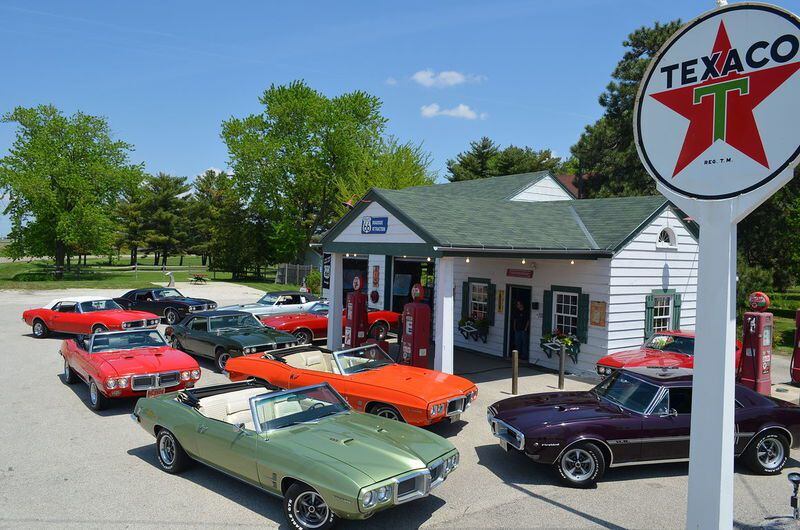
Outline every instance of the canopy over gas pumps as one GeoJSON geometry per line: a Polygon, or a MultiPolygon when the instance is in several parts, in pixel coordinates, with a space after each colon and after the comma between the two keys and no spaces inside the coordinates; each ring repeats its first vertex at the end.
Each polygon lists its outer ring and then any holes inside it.
{"type": "Polygon", "coordinates": [[[686,24],[662,46],[646,72],[637,96],[633,123],[637,148],[643,164],[657,183],[657,189],[700,224],[700,245],[696,332],[696,350],[703,353],[695,359],[693,385],[703,391],[693,392],[691,430],[687,528],[728,528],[732,527],[733,489],[734,373],[736,250],[736,224],[790,180],[800,152],[800,141],[795,126],[800,118],[800,76],[795,75],[800,66],[800,21],[795,15],[772,5],[742,3],[711,10],[686,24]]]}

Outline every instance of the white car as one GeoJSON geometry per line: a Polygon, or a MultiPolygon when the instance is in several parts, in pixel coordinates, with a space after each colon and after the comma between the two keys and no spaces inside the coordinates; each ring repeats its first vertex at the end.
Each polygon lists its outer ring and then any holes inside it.
{"type": "Polygon", "coordinates": [[[282,291],[275,292],[267,293],[255,303],[233,305],[217,308],[220,310],[228,310],[245,311],[257,316],[262,315],[270,315],[286,313],[303,312],[309,310],[320,298],[310,293],[295,291],[282,291]]]}

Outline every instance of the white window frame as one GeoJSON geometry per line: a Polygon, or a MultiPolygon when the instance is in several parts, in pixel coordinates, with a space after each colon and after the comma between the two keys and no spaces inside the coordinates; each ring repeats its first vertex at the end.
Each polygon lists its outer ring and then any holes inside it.
{"type": "Polygon", "coordinates": [[[489,318],[489,284],[482,282],[469,282],[469,317],[473,318],[474,315],[477,320],[484,320],[489,318]],[[484,290],[485,301],[476,301],[474,298],[475,290],[474,292],[475,287],[482,287],[484,290]],[[476,304],[485,306],[483,309],[476,310],[476,304]]]}
{"type": "Polygon", "coordinates": [[[658,234],[656,242],[656,247],[660,249],[677,249],[677,237],[674,230],[669,227],[662,227],[658,234]],[[661,238],[662,234],[666,234],[669,239],[669,242],[662,241],[661,238]]]}
{"type": "Polygon", "coordinates": [[[553,330],[558,329],[567,334],[577,335],[579,322],[579,314],[580,293],[564,291],[553,291],[552,324],[553,330]],[[558,311],[559,301],[559,296],[564,297],[569,297],[568,303],[564,304],[563,297],[561,304],[563,309],[565,306],[570,308],[574,307],[574,313],[571,312],[567,313],[558,311]],[[564,324],[559,322],[559,316],[563,319],[568,319],[574,322],[574,326],[570,322],[569,329],[564,329],[564,324]]]}
{"type": "Polygon", "coordinates": [[[652,327],[654,333],[673,329],[672,323],[674,312],[674,296],[671,294],[657,294],[653,296],[653,323],[652,327]],[[660,300],[667,300],[668,303],[659,305],[660,300]],[[659,310],[663,310],[666,309],[666,311],[659,314],[659,310]]]}

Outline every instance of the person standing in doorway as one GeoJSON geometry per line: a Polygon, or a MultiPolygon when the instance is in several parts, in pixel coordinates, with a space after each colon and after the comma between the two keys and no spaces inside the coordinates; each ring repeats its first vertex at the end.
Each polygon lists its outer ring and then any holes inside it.
{"type": "Polygon", "coordinates": [[[514,344],[518,352],[521,359],[529,359],[528,346],[530,320],[528,309],[521,300],[516,300],[512,315],[512,323],[514,338],[514,344]]]}

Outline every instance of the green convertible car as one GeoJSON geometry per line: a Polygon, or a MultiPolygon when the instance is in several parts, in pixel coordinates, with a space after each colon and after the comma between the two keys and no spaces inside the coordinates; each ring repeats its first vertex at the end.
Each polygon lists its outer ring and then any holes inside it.
{"type": "Polygon", "coordinates": [[[288,390],[280,390],[265,383],[249,381],[189,389],[138,400],[132,418],[156,438],[156,451],[159,465],[168,473],[178,473],[196,460],[270,493],[282,496],[285,515],[294,529],[323,529],[332,527],[338,518],[364,519],[383,509],[424,497],[443,482],[459,464],[459,453],[449,441],[425,430],[396,421],[352,411],[344,399],[327,383],[288,390]]]}
{"type": "Polygon", "coordinates": [[[247,312],[228,310],[215,310],[188,314],[179,324],[166,328],[165,333],[172,347],[194,355],[213,359],[218,370],[223,371],[229,358],[246,354],[257,353],[296,345],[296,339],[293,335],[264,326],[256,317],[247,312]]]}

